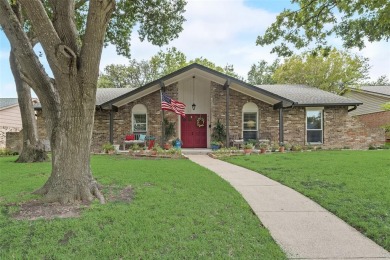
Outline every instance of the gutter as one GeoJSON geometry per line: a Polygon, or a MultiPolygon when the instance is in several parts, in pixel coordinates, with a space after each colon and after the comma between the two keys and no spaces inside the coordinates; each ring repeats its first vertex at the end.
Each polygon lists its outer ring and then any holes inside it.
{"type": "Polygon", "coordinates": [[[354,105],[353,108],[349,109],[348,108],[348,112],[350,112],[357,109],[357,105],[354,105]]]}

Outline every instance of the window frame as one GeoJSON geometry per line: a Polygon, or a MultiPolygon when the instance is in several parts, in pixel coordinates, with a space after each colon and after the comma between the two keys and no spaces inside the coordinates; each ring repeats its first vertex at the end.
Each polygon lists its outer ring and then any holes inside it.
{"type": "Polygon", "coordinates": [[[148,131],[148,115],[146,106],[142,104],[138,104],[133,107],[131,115],[132,117],[132,124],[131,128],[133,133],[137,133],[146,134],[148,131]],[[144,115],[145,117],[145,123],[137,123],[145,125],[145,129],[146,130],[142,131],[135,130],[136,121],[134,117],[138,115],[144,115]]]}
{"type": "Polygon", "coordinates": [[[259,124],[259,111],[258,107],[255,103],[251,102],[247,102],[243,107],[242,110],[242,121],[241,119],[242,127],[242,132],[241,130],[242,135],[242,139],[244,139],[244,132],[255,132],[256,134],[256,139],[258,138],[259,124]],[[244,117],[245,119],[245,114],[255,114],[255,118],[256,120],[255,125],[255,129],[251,130],[245,130],[245,124],[244,117]]]}
{"type": "Polygon", "coordinates": [[[312,144],[314,145],[319,144],[323,144],[324,142],[324,107],[306,107],[305,112],[305,139],[307,144],[312,144]],[[321,128],[319,129],[308,129],[308,112],[320,112],[321,118],[321,128]],[[309,142],[308,139],[308,131],[321,131],[321,138],[320,142],[309,142]]]}

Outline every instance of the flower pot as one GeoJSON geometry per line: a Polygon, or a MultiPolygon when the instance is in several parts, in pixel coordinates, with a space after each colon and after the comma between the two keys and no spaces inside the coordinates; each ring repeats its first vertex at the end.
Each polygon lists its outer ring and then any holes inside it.
{"type": "Polygon", "coordinates": [[[163,146],[165,150],[169,150],[171,148],[171,144],[167,143],[166,142],[163,146]]]}
{"type": "Polygon", "coordinates": [[[244,154],[247,154],[245,155],[250,154],[251,154],[252,150],[253,149],[244,149],[244,154]]]}
{"type": "Polygon", "coordinates": [[[266,153],[266,148],[260,148],[260,153],[263,153],[261,154],[266,153]]]}
{"type": "Polygon", "coordinates": [[[220,149],[220,145],[212,144],[211,145],[211,149],[214,151],[220,149]]]}
{"type": "Polygon", "coordinates": [[[279,147],[279,152],[282,152],[282,154],[285,150],[285,148],[286,147],[283,146],[279,147]]]}

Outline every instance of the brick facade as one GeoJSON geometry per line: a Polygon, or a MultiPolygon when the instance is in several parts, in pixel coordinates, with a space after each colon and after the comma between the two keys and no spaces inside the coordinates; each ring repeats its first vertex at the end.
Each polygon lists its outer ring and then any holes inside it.
{"type": "Polygon", "coordinates": [[[387,124],[390,124],[390,111],[383,111],[381,112],[367,114],[356,116],[359,120],[363,122],[368,126],[373,128],[380,127],[387,124]]]}
{"type": "MultiPolygon", "coordinates": [[[[384,130],[367,127],[364,123],[348,115],[348,107],[325,107],[323,115],[324,123],[323,133],[324,137],[322,147],[325,148],[340,148],[347,147],[355,149],[361,149],[366,148],[370,145],[379,145],[383,144],[384,136],[384,130]]],[[[229,114],[229,136],[242,137],[242,110],[244,105],[248,102],[252,102],[257,105],[259,115],[258,130],[258,138],[271,140],[273,142],[279,142],[279,111],[273,109],[273,106],[237,91],[229,89],[229,105],[230,109],[229,114]]],[[[160,92],[157,91],[127,104],[119,108],[114,114],[114,144],[122,144],[125,135],[132,131],[132,110],[135,105],[142,104],[147,107],[147,111],[148,135],[152,135],[156,137],[157,142],[161,142],[162,130],[162,113],[160,105],[160,92]]],[[[294,107],[283,110],[284,132],[284,141],[291,144],[306,145],[306,111],[304,107],[294,107]]],[[[210,81],[210,119],[211,129],[215,126],[218,119],[226,126],[226,91],[223,86],[210,81]]],[[[92,151],[96,152],[100,152],[103,144],[109,142],[109,133],[110,115],[109,111],[104,110],[95,112],[95,121],[92,140],[92,151]]],[[[166,87],[166,93],[174,99],[178,99],[178,84],[176,83],[166,87]]],[[[180,136],[178,118],[173,112],[164,112],[165,116],[171,121],[176,122],[176,136],[180,136]]],[[[38,112],[38,127],[42,128],[42,124],[43,120],[42,115],[38,112]]],[[[39,130],[40,136],[45,132],[41,129],[39,130]]]]}

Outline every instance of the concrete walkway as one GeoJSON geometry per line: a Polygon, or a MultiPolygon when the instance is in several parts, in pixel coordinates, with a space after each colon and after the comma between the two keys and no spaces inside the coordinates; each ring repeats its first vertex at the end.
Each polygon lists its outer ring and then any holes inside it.
{"type": "Polygon", "coordinates": [[[189,159],[200,165],[209,169],[228,181],[236,190],[240,192],[264,225],[270,232],[272,236],[285,252],[290,259],[390,259],[390,253],[360,233],[340,219],[303,195],[283,185],[253,171],[202,155],[187,155],[189,159]]]}

